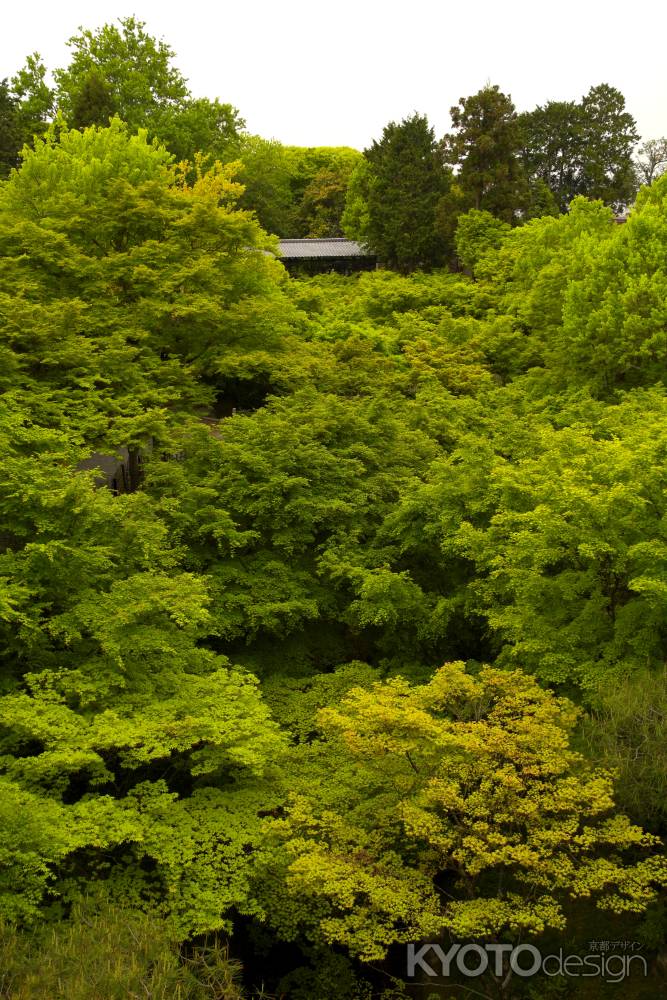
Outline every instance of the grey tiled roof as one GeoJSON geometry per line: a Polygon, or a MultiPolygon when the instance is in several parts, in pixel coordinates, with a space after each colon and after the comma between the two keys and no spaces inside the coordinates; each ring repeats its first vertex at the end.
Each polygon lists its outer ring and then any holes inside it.
{"type": "Polygon", "coordinates": [[[305,238],[303,239],[281,239],[279,242],[281,257],[289,259],[313,258],[360,257],[368,256],[369,252],[358,242],[341,238],[305,238]]]}

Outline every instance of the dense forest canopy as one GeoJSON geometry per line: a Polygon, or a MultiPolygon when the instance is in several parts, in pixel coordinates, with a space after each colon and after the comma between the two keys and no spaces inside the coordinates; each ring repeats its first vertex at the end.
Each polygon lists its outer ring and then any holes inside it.
{"type": "MultiPolygon", "coordinates": [[[[439,140],[422,114],[389,124],[369,149],[291,147],[248,134],[232,106],[192,96],[167,47],[130,18],[72,38],[70,65],[54,72],[53,89],[37,54],[0,91],[0,353],[0,715],[2,996],[90,999],[134,996],[317,1000],[393,1000],[430,994],[406,975],[405,946],[417,942],[519,944],[587,951],[589,939],[632,940],[646,957],[646,977],[623,982],[626,997],[658,996],[666,933],[667,717],[667,179],[664,140],[647,140],[632,161],[638,132],[619,92],[603,83],[580,100],[517,113],[510,97],[491,84],[452,108],[452,133],[439,140]],[[355,276],[290,277],[278,259],[276,235],[337,236],[344,231],[376,249],[385,267],[355,276]],[[127,462],[125,486],[102,486],[96,455],[127,462]]],[[[477,995],[493,997],[601,996],[599,980],[512,977],[506,964],[474,980],[477,995]]],[[[431,996],[464,996],[469,979],[432,983],[431,996]]]]}

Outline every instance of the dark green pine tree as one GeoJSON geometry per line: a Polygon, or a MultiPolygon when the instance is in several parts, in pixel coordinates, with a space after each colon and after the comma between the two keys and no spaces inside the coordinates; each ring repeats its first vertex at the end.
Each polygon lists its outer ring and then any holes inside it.
{"type": "Polygon", "coordinates": [[[446,161],[458,168],[457,184],[461,189],[468,207],[486,211],[509,223],[524,214],[528,201],[528,186],[519,154],[521,147],[521,132],[515,108],[510,96],[501,92],[497,86],[487,85],[477,93],[466,98],[461,98],[458,105],[449,109],[454,131],[443,139],[443,150],[446,161]]]}
{"type": "Polygon", "coordinates": [[[541,183],[546,184],[553,195],[560,212],[565,212],[573,198],[580,192],[579,181],[579,165],[581,161],[583,144],[583,122],[581,105],[573,101],[550,101],[545,104],[519,116],[522,139],[522,159],[532,187],[541,183]]]}
{"type": "Polygon", "coordinates": [[[625,99],[618,90],[605,84],[592,87],[579,103],[553,101],[519,116],[522,138],[522,158],[532,186],[541,180],[551,190],[561,211],[566,211],[573,198],[578,195],[601,200],[615,207],[626,204],[635,196],[637,179],[631,153],[638,139],[635,120],[625,109],[625,99]]]}
{"type": "Polygon", "coordinates": [[[591,88],[581,103],[583,126],[582,158],[580,173],[580,193],[590,198],[599,198],[618,209],[632,200],[636,192],[636,177],[631,155],[639,138],[634,118],[625,108],[625,99],[620,91],[605,83],[591,88]]]}
{"type": "Polygon", "coordinates": [[[25,65],[9,80],[0,80],[0,178],[7,178],[12,168],[19,166],[21,151],[26,144],[30,145],[35,135],[42,135],[46,128],[53,109],[53,94],[45,81],[46,69],[37,52],[27,57],[25,65]]]}
{"type": "Polygon", "coordinates": [[[426,117],[416,113],[398,124],[391,122],[384,129],[382,138],[364,152],[370,166],[368,189],[368,243],[385,263],[402,271],[409,271],[420,266],[428,268],[443,263],[450,249],[435,227],[436,210],[439,201],[449,188],[452,173],[441,163],[433,131],[426,117]]]}
{"type": "Polygon", "coordinates": [[[19,122],[16,97],[12,93],[6,78],[0,82],[0,178],[6,177],[12,168],[18,166],[18,151],[21,145],[21,131],[19,122]]]}

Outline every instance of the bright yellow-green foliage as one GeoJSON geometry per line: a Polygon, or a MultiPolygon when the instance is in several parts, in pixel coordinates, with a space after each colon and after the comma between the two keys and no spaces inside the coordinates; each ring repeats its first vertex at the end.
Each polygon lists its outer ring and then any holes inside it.
{"type": "Polygon", "coordinates": [[[302,755],[306,766],[285,819],[274,822],[275,835],[290,859],[284,875],[290,900],[273,899],[272,917],[287,936],[299,926],[349,948],[367,961],[382,958],[391,942],[424,939],[448,930],[461,939],[529,935],[565,926],[564,901],[593,898],[605,909],[641,912],[667,878],[667,863],[649,851],[658,841],[613,811],[611,775],[591,768],[569,743],[578,712],[571,703],[544,690],[525,674],[484,667],[474,677],[458,662],[438,669],[430,682],[416,687],[399,678],[348,692],[338,707],[324,708],[319,715],[321,742],[293,753],[297,774],[302,755]],[[639,859],[625,863],[626,851],[639,859]]]}
{"type": "Polygon", "coordinates": [[[456,228],[455,239],[457,257],[463,266],[470,269],[473,274],[478,263],[487,253],[498,248],[511,231],[510,225],[495,217],[488,212],[477,209],[472,209],[459,217],[456,228]]]}
{"type": "MultiPolygon", "coordinates": [[[[190,360],[212,348],[220,359],[232,340],[220,331],[228,321],[248,360],[253,314],[264,310],[263,298],[279,297],[280,267],[261,251],[271,245],[252,218],[231,208],[238,191],[227,168],[197,173],[191,185],[169,165],[165,152],[115,122],[107,130],[52,131],[0,192],[0,230],[3,247],[0,286],[5,385],[0,405],[2,548],[0,559],[0,623],[3,663],[0,733],[3,776],[3,854],[2,913],[13,920],[32,921],[50,898],[66,898],[78,882],[104,877],[118,899],[161,907],[180,937],[221,927],[231,905],[250,910],[246,857],[259,833],[258,809],[271,797],[254,786],[281,749],[282,740],[261,701],[256,680],[203,642],[213,623],[207,579],[186,570],[153,501],[143,492],[115,497],[75,466],[95,445],[168,444],[177,418],[194,418],[193,404],[206,398],[190,360]]],[[[271,350],[261,334],[263,357],[271,350]]]]}
{"type": "Polygon", "coordinates": [[[3,846],[2,913],[25,921],[37,916],[46,893],[68,893],[62,881],[56,889],[53,874],[109,875],[122,899],[153,899],[175,921],[181,935],[222,926],[229,905],[247,906],[246,852],[259,835],[257,810],[271,798],[267,791],[255,792],[254,784],[280,750],[282,742],[258,695],[255,678],[229,666],[229,660],[198,645],[210,622],[205,580],[183,572],[151,513],[151,502],[142,494],[117,498],[94,489],[87,474],[76,475],[47,461],[67,454],[63,443],[23,432],[23,440],[7,446],[1,503],[14,528],[10,547],[0,558],[3,598],[0,615],[5,653],[4,692],[0,700],[3,780],[3,846]],[[42,453],[29,459],[18,450],[29,443],[42,453]],[[118,851],[110,873],[108,857],[118,851]],[[79,852],[73,869],[69,859],[79,852]]]}
{"type": "Polygon", "coordinates": [[[78,434],[97,446],[116,447],[144,442],[149,435],[160,446],[169,442],[169,431],[212,397],[200,381],[204,371],[264,371],[279,347],[290,310],[279,289],[283,269],[266,252],[275,246],[250,215],[233,209],[242,188],[231,179],[232,167],[219,167],[188,185],[163,148],[147,143],[145,132],[131,137],[117,118],[108,129],[71,131],[58,122],[26,157],[23,167],[0,189],[0,307],[7,386],[30,396],[30,410],[37,417],[52,423],[64,407],[78,434]]]}
{"type": "Polygon", "coordinates": [[[667,426],[664,395],[646,392],[605,411],[592,426],[555,427],[537,425],[521,440],[513,461],[484,447],[462,448],[432,468],[428,484],[418,484],[394,518],[391,534],[402,538],[407,525],[420,521],[447,561],[461,554],[476,568],[467,596],[503,640],[503,662],[531,669],[548,681],[574,681],[590,689],[604,685],[613,674],[660,662],[663,655],[661,626],[664,616],[665,547],[664,528],[664,455],[667,426]]]}

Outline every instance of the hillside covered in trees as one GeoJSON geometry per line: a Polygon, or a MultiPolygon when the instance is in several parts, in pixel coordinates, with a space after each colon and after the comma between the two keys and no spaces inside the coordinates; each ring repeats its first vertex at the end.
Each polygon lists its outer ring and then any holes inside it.
{"type": "Polygon", "coordinates": [[[389,125],[369,150],[289,147],[248,134],[236,108],[191,95],[167,47],[130,19],[73,38],[71,63],[50,82],[37,55],[0,92],[0,434],[3,456],[0,490],[0,856],[0,997],[90,1000],[137,997],[237,1000],[406,1000],[410,997],[570,997],[658,997],[665,984],[667,807],[667,177],[660,140],[642,146],[619,91],[600,84],[580,100],[519,113],[495,85],[452,107],[452,133],[438,141],[422,115],[389,125]],[[506,961],[472,980],[455,971],[432,982],[408,974],[406,948],[423,943],[518,946],[585,955],[596,941],[624,943],[646,962],[634,976],[514,976],[506,961]],[[350,235],[375,248],[386,267],[355,276],[290,277],[277,257],[277,235],[350,235]],[[102,486],[97,458],[123,454],[129,471],[124,486],[102,486]]]}

